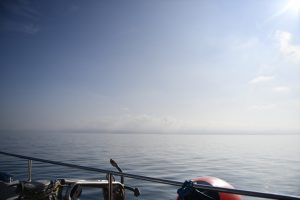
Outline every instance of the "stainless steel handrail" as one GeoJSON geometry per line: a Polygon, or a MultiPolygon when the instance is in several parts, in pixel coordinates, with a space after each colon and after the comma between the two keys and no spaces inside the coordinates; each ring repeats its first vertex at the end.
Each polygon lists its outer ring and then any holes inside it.
{"type": "MultiPolygon", "coordinates": [[[[35,161],[57,165],[73,168],[78,169],[90,171],[104,173],[109,175],[109,176],[113,175],[122,176],[135,179],[152,182],[164,184],[181,187],[183,183],[182,182],[174,181],[163,179],[144,176],[114,171],[101,169],[97,168],[89,167],[62,162],[49,160],[26,156],[15,154],[0,151],[0,154],[19,158],[29,160],[35,161]]],[[[300,200],[300,196],[295,196],[282,194],[270,193],[251,191],[247,190],[233,189],[217,187],[199,184],[194,184],[194,188],[198,189],[202,189],[211,191],[215,191],[227,193],[236,194],[255,197],[272,199],[285,200],[300,200]]]]}
{"type": "Polygon", "coordinates": [[[32,160],[28,160],[28,181],[31,182],[32,178],[32,160]]]}

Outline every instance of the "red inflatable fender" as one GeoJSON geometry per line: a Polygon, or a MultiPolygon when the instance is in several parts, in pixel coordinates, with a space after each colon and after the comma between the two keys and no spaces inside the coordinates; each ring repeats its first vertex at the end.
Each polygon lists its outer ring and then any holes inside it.
{"type": "MultiPolygon", "coordinates": [[[[191,180],[193,181],[200,184],[207,184],[211,186],[218,187],[234,189],[234,188],[232,185],[225,181],[221,179],[214,177],[209,176],[206,176],[202,177],[198,177],[191,180]]],[[[242,200],[242,198],[240,195],[228,193],[221,192],[217,192],[219,197],[219,199],[217,200],[242,200]]],[[[179,197],[177,197],[177,200],[179,200],[179,197]]]]}

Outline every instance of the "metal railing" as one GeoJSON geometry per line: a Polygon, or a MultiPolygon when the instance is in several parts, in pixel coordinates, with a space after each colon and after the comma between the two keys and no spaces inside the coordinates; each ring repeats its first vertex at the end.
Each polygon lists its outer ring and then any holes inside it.
{"type": "MultiPolygon", "coordinates": [[[[38,158],[26,156],[0,151],[0,154],[19,158],[23,159],[28,160],[28,180],[31,181],[32,167],[32,161],[37,161],[39,162],[62,166],[89,171],[104,173],[108,175],[108,180],[109,184],[108,187],[109,195],[109,199],[111,200],[112,194],[112,175],[123,176],[129,178],[158,183],[181,187],[183,183],[182,182],[174,181],[163,179],[144,176],[127,173],[119,172],[114,171],[84,166],[67,163],[57,161],[49,160],[38,158]]],[[[233,189],[228,188],[216,187],[205,185],[199,184],[195,184],[192,186],[196,189],[201,189],[205,190],[221,192],[235,194],[248,196],[255,197],[271,199],[286,200],[300,200],[300,196],[295,196],[282,194],[259,192],[247,190],[233,189]]]]}

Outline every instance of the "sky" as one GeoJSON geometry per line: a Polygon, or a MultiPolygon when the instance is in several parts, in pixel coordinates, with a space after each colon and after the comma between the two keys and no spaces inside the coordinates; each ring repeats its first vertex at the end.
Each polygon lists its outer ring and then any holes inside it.
{"type": "Polygon", "coordinates": [[[0,0],[0,129],[14,131],[99,131],[202,133],[245,133],[249,132],[270,133],[300,133],[300,0],[258,0],[248,1],[230,0],[226,1],[210,0],[195,1],[161,0],[142,1],[138,0],[119,1],[33,0],[0,0]]]}

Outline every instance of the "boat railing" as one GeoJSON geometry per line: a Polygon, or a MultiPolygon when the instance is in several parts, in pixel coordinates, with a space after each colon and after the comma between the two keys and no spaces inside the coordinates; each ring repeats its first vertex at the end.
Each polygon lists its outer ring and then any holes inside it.
{"type": "MultiPolygon", "coordinates": [[[[90,167],[79,165],[56,161],[38,158],[27,156],[16,154],[0,151],[0,154],[4,155],[18,158],[28,160],[28,181],[31,181],[32,173],[32,162],[34,161],[51,164],[83,170],[107,174],[108,178],[108,199],[111,200],[112,194],[112,185],[113,175],[126,177],[129,178],[157,183],[181,187],[183,183],[182,182],[163,179],[127,173],[90,167]]],[[[212,191],[235,194],[254,197],[264,198],[268,199],[289,200],[300,200],[300,196],[296,196],[281,194],[271,193],[246,190],[236,189],[217,187],[199,184],[195,184],[192,186],[196,189],[212,191]]]]}

